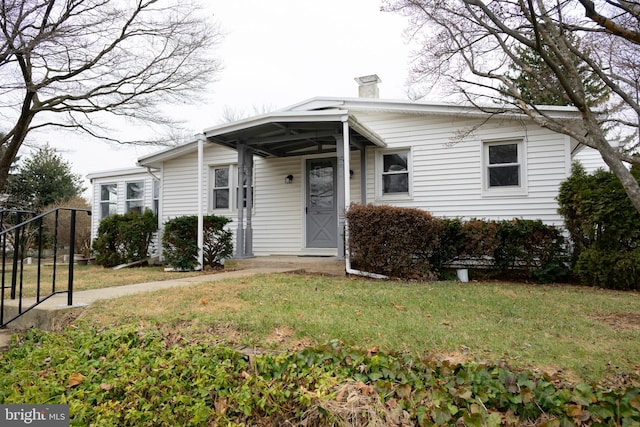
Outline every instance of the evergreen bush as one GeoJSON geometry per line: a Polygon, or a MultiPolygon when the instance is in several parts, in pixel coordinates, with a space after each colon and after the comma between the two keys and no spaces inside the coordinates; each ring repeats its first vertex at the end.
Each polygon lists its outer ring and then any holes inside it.
{"type": "MultiPolygon", "coordinates": [[[[198,265],[197,228],[198,219],[196,215],[172,218],[165,223],[162,239],[163,247],[163,255],[167,263],[178,270],[194,270],[198,265]]],[[[212,215],[203,217],[204,236],[203,249],[204,267],[218,268],[222,266],[222,260],[231,256],[233,251],[232,238],[232,233],[224,228],[231,220],[225,217],[212,215]]]]}
{"type": "MultiPolygon", "coordinates": [[[[573,257],[574,271],[582,283],[615,289],[638,289],[638,273],[632,262],[637,262],[640,245],[640,213],[633,207],[622,185],[612,172],[600,170],[588,175],[581,165],[574,163],[571,176],[561,184],[558,200],[560,206],[559,211],[563,216],[573,247],[573,257]]],[[[640,179],[640,167],[634,166],[631,171],[636,179],[640,179]]]]}
{"type": "Polygon", "coordinates": [[[134,211],[124,214],[111,215],[101,220],[98,230],[98,235],[93,244],[93,250],[96,259],[96,263],[105,267],[111,267],[126,263],[143,260],[148,257],[149,246],[153,238],[153,234],[157,229],[157,216],[147,209],[142,215],[134,211]]]}

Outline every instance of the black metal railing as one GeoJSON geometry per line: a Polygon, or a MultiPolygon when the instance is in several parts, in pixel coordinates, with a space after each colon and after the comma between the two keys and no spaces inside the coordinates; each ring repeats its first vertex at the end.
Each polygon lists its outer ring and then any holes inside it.
{"type": "Polygon", "coordinates": [[[73,305],[73,292],[74,260],[76,237],[76,219],[78,211],[91,215],[90,210],[71,208],[57,208],[37,215],[29,211],[7,210],[0,211],[0,247],[2,259],[2,268],[0,286],[0,328],[4,327],[43,302],[57,294],[67,293],[67,305],[73,305]],[[61,286],[57,281],[59,275],[66,278],[66,285],[61,286]],[[60,261],[60,252],[67,252],[60,261]],[[9,314],[9,306],[15,307],[9,314]]]}

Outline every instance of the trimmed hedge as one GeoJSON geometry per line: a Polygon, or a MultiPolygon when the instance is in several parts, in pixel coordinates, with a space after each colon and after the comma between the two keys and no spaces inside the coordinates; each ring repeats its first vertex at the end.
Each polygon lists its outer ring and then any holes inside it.
{"type": "MultiPolygon", "coordinates": [[[[197,215],[177,217],[165,222],[162,239],[163,247],[163,256],[168,264],[179,270],[194,270],[198,265],[197,228],[198,222],[197,215]]],[[[203,216],[204,237],[203,248],[204,267],[217,268],[222,267],[222,260],[232,255],[233,248],[232,243],[232,233],[224,228],[231,220],[225,217],[212,215],[203,216]]]]}
{"type": "Polygon", "coordinates": [[[437,250],[443,223],[422,210],[387,206],[361,205],[353,204],[346,214],[349,225],[349,249],[352,262],[355,268],[394,277],[432,280],[436,275],[431,261],[437,250]]]}
{"type": "Polygon", "coordinates": [[[486,276],[532,280],[538,282],[551,282],[568,279],[569,275],[566,241],[559,229],[546,225],[539,221],[517,219],[506,221],[492,221],[433,218],[427,211],[387,206],[361,205],[353,204],[347,213],[349,228],[349,248],[352,261],[357,268],[371,272],[406,279],[433,279],[446,272],[448,266],[459,265],[483,268],[486,276]]]}

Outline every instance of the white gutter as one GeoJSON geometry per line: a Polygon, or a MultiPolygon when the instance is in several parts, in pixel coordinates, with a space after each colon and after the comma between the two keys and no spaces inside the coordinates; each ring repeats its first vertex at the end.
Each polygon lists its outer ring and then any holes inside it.
{"type": "Polygon", "coordinates": [[[197,198],[198,204],[197,238],[198,256],[199,270],[203,270],[204,265],[203,254],[204,235],[203,226],[203,147],[205,139],[204,133],[197,136],[198,142],[198,172],[197,176],[198,182],[197,188],[198,194],[197,198]]]}
{"type": "Polygon", "coordinates": [[[350,194],[350,184],[349,180],[350,172],[350,151],[349,128],[349,121],[343,121],[343,136],[344,140],[343,147],[343,153],[344,159],[343,163],[344,171],[344,208],[345,212],[344,217],[344,238],[345,252],[344,256],[345,262],[345,270],[347,274],[356,275],[378,279],[389,279],[389,277],[381,274],[366,272],[351,268],[350,258],[348,244],[349,235],[348,234],[348,222],[346,213],[350,204],[351,197],[350,194]]]}

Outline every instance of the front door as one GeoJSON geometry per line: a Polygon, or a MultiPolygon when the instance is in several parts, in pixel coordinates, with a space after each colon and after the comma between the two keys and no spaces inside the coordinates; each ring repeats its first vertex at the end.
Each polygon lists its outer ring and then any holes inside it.
{"type": "Polygon", "coordinates": [[[337,243],[336,174],[336,158],[323,158],[321,159],[308,159],[306,163],[307,176],[306,201],[306,247],[311,248],[337,248],[337,243]]]}

